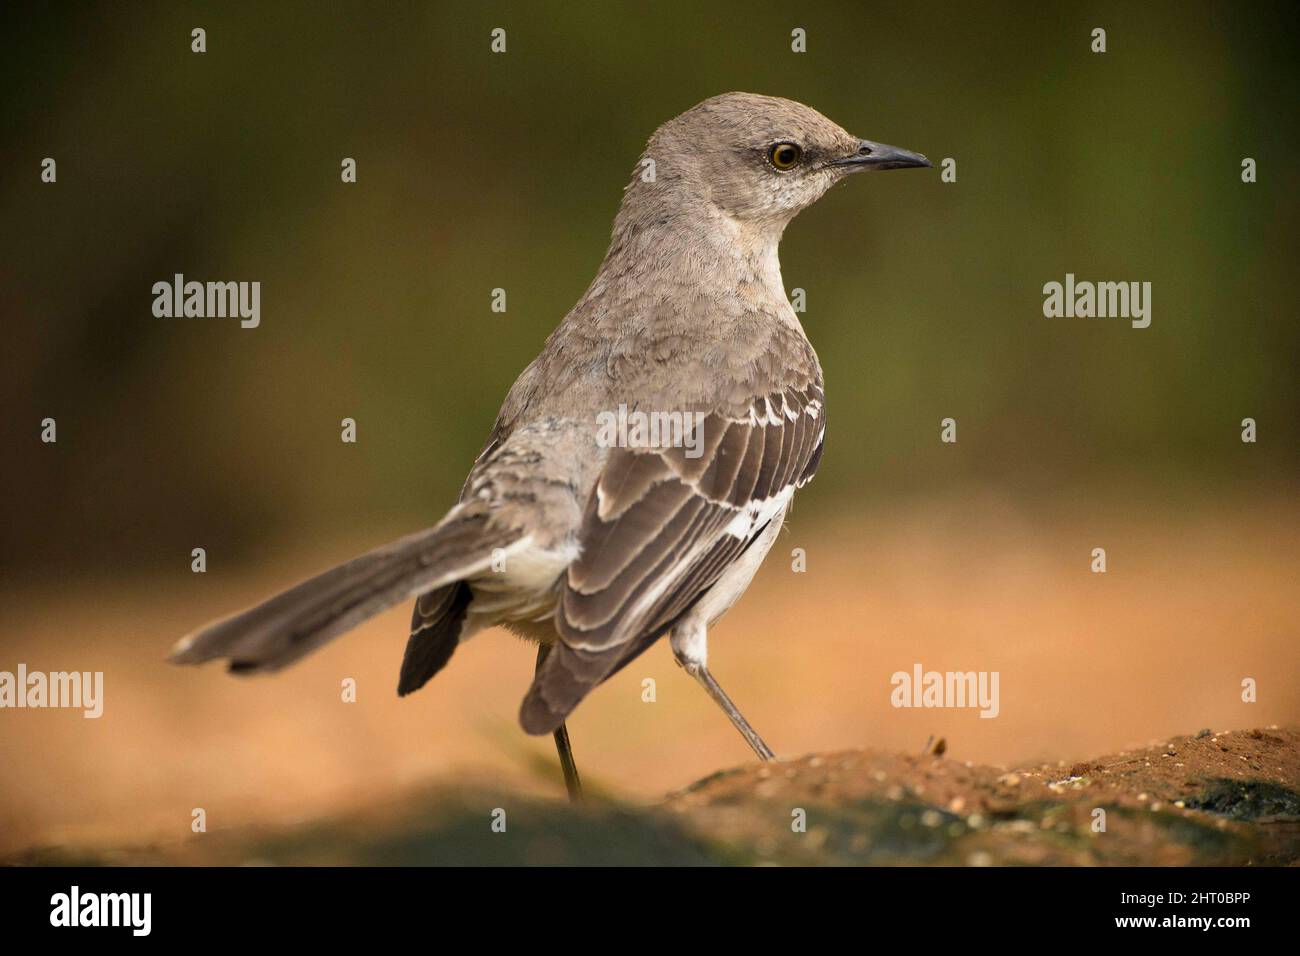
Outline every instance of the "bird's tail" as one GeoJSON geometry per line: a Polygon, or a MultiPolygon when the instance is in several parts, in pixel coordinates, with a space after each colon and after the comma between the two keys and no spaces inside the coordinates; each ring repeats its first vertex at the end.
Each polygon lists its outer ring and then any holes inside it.
{"type": "Polygon", "coordinates": [[[168,659],[176,664],[196,664],[219,658],[228,659],[230,672],[248,673],[278,670],[292,663],[373,616],[402,601],[447,584],[479,575],[490,567],[494,548],[506,548],[521,537],[518,531],[494,528],[486,514],[459,506],[437,525],[379,548],[307,580],[247,610],[209,624],[179,640],[168,659]]]}

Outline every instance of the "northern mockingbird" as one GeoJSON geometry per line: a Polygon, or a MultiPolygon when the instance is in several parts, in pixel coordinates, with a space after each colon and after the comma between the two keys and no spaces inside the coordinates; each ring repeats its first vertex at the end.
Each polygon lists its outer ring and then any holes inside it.
{"type": "Polygon", "coordinates": [[[564,721],[585,696],[667,633],[675,658],[707,691],[762,760],[774,755],[712,676],[707,665],[707,631],[742,595],[776,536],[795,490],[811,479],[822,455],[825,417],[822,374],[817,358],[785,294],[776,251],[786,224],[839,181],[858,171],[931,166],[921,154],[857,138],[806,105],[780,98],[730,92],[707,100],[661,126],[651,137],[615,218],[610,247],[593,282],[512,387],[456,504],[439,523],[318,575],[242,613],[205,626],[177,643],[170,660],[188,665],[225,657],[236,674],[278,670],[399,601],[417,598],[397,693],[416,691],[445,666],[458,645],[486,627],[502,625],[539,645],[535,675],[519,713],[528,734],[554,734],[571,797],[580,792],[564,721]],[[696,441],[610,441],[599,423],[618,412],[691,416],[696,441]]]}

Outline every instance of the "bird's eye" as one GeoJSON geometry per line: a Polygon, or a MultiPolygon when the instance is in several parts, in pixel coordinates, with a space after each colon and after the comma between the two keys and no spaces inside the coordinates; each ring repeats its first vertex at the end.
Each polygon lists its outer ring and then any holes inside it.
{"type": "Polygon", "coordinates": [[[799,161],[802,155],[802,150],[798,145],[791,143],[778,143],[771,147],[768,156],[769,160],[774,167],[781,171],[787,171],[793,168],[799,161]]]}

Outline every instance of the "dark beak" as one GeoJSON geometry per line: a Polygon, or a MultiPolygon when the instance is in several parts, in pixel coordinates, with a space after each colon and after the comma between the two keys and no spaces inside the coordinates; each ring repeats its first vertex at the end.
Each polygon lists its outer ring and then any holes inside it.
{"type": "Polygon", "coordinates": [[[834,167],[848,167],[848,171],[853,172],[865,170],[883,170],[920,167],[929,168],[933,166],[924,155],[897,147],[865,140],[861,140],[855,153],[842,159],[830,161],[827,165],[834,167]]]}

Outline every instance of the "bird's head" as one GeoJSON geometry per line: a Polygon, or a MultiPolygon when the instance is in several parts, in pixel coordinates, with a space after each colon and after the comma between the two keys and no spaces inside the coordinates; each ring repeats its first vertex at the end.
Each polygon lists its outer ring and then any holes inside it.
{"type": "MultiPolygon", "coordinates": [[[[835,183],[855,172],[932,166],[922,154],[855,137],[811,107],[787,99],[744,93],[729,93],[710,98],[661,126],[651,138],[644,156],[654,161],[654,177],[681,202],[709,205],[743,224],[780,230],[800,211],[815,202],[835,183]]],[[[638,172],[644,180],[644,158],[638,172]]]]}

